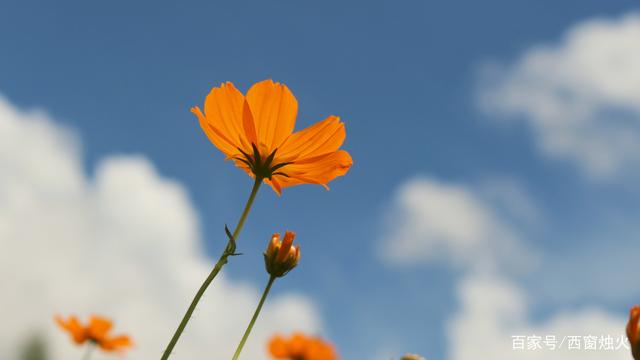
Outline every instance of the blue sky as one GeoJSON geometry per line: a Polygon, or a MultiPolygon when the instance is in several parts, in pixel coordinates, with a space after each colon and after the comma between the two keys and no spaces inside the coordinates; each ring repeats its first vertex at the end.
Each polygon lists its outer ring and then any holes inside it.
{"type": "MultiPolygon", "coordinates": [[[[540,253],[542,266],[527,274],[513,275],[523,287],[540,295],[533,302],[540,320],[559,307],[601,306],[622,315],[638,292],[621,290],[615,281],[608,296],[589,290],[589,281],[571,281],[591,262],[598,269],[610,269],[625,252],[619,248],[633,243],[629,234],[640,234],[631,218],[640,214],[640,188],[627,177],[594,178],[569,159],[546,156],[537,144],[535,132],[526,121],[500,122],[493,118],[519,118],[523,114],[485,112],[478,105],[481,68],[488,63],[512,64],[534,45],[558,43],[570,27],[597,16],[615,19],[639,7],[635,0],[598,1],[364,2],[239,1],[226,3],[186,1],[169,5],[156,2],[54,2],[5,0],[0,13],[0,92],[20,108],[43,108],[54,118],[80,133],[87,173],[92,175],[98,160],[113,153],[142,154],[150,159],[162,175],[183,183],[198,212],[208,252],[213,259],[223,245],[223,223],[234,224],[252,183],[243,172],[236,170],[205,138],[188,108],[202,103],[211,86],[230,80],[245,92],[252,83],[268,78],[288,84],[300,103],[297,130],[334,113],[348,126],[345,147],[352,155],[355,163],[348,175],[331,183],[331,192],[310,185],[286,190],[280,199],[268,188],[262,190],[241,241],[242,253],[225,271],[231,279],[247,280],[260,286],[265,277],[260,253],[270,232],[296,229],[303,249],[302,265],[276,286],[275,292],[298,290],[316,300],[326,324],[327,334],[337,345],[346,360],[379,356],[380,351],[415,351],[440,360],[447,352],[446,321],[457,309],[456,284],[464,268],[428,262],[411,265],[387,263],[376,250],[389,232],[385,221],[398,188],[411,179],[426,177],[477,188],[497,177],[515,180],[540,211],[541,222],[516,227],[527,245],[540,253]],[[599,244],[606,238],[615,250],[603,251],[599,244]]],[[[608,270],[612,276],[622,271],[608,270]]]]}

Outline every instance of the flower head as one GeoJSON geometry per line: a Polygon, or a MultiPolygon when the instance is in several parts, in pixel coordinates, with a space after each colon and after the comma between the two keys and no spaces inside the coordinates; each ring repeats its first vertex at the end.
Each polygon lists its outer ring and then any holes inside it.
{"type": "Polygon", "coordinates": [[[66,320],[59,316],[55,316],[55,321],[62,329],[68,332],[74,342],[79,345],[83,344],[88,341],[94,343],[106,352],[119,351],[132,347],[133,343],[129,337],[125,335],[110,336],[109,333],[113,325],[110,320],[100,316],[94,315],[90,317],[87,325],[83,325],[76,316],[71,316],[66,320]]]}
{"type": "Polygon", "coordinates": [[[338,117],[332,115],[318,123],[298,132],[293,132],[296,120],[298,107],[296,98],[284,84],[274,83],[271,79],[254,84],[244,96],[230,81],[213,88],[205,99],[204,112],[198,107],[194,107],[190,110],[198,117],[201,127],[212,143],[239,167],[243,169],[251,176],[263,179],[279,194],[283,188],[301,184],[319,184],[324,186],[336,177],[344,175],[352,165],[351,155],[343,150],[339,150],[346,136],[345,127],[338,117]]]}
{"type": "Polygon", "coordinates": [[[629,340],[631,347],[632,353],[635,360],[640,360],[640,305],[636,305],[631,308],[630,313],[630,317],[626,329],[627,336],[629,340]]]}
{"type": "Polygon", "coordinates": [[[300,258],[300,249],[299,245],[293,245],[296,234],[290,231],[285,232],[284,240],[280,240],[280,234],[278,233],[273,234],[264,255],[266,269],[269,274],[275,277],[281,277],[285,275],[290,271],[297,266],[300,258]]]}
{"type": "Polygon", "coordinates": [[[300,333],[295,333],[288,338],[277,335],[272,338],[269,343],[269,352],[275,359],[290,360],[338,360],[339,358],[332,345],[317,337],[310,337],[300,333]]]}

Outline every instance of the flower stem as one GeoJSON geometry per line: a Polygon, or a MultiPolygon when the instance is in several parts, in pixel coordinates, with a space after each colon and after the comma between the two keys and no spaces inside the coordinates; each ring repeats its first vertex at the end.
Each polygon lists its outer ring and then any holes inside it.
{"type": "Polygon", "coordinates": [[[86,349],[82,358],[84,360],[89,360],[94,349],[95,349],[95,345],[91,343],[89,343],[86,347],[86,349]]]}
{"type": "Polygon", "coordinates": [[[232,360],[237,360],[246,342],[262,308],[270,290],[276,278],[275,276],[270,276],[269,280],[265,288],[259,303],[247,328],[233,356],[232,360]]]}
{"type": "Polygon", "coordinates": [[[251,193],[247,201],[241,216],[232,235],[229,239],[225,248],[214,267],[197,292],[181,321],[179,325],[162,356],[160,360],[167,360],[186,326],[203,294],[222,268],[227,262],[227,258],[236,254],[236,241],[242,229],[261,184],[263,179],[260,177],[256,177],[251,193]]]}

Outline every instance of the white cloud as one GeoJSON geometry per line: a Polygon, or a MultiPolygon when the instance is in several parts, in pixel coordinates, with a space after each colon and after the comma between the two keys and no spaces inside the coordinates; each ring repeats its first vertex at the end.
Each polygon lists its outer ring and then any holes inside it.
{"type": "MultiPolygon", "coordinates": [[[[624,360],[631,358],[629,351],[623,347],[617,350],[584,350],[584,340],[581,340],[581,350],[568,350],[568,340],[564,337],[577,336],[594,336],[598,339],[609,334],[614,339],[613,347],[617,346],[618,339],[624,336],[625,319],[596,308],[587,308],[573,311],[561,310],[542,322],[531,322],[527,293],[507,279],[493,274],[469,275],[458,283],[458,296],[460,303],[460,310],[447,323],[449,350],[448,360],[488,359],[501,359],[524,360],[534,359],[563,360],[617,359],[624,360]],[[512,336],[524,336],[555,336],[558,346],[564,341],[561,347],[551,351],[543,342],[540,350],[514,350],[512,336]]],[[[525,349],[529,340],[525,339],[525,349]]]]}
{"type": "MultiPolygon", "coordinates": [[[[541,318],[532,314],[532,307],[540,304],[539,294],[529,292],[519,287],[513,279],[512,262],[525,263],[537,260],[518,235],[519,224],[540,223],[541,212],[521,185],[515,180],[503,178],[489,178],[477,185],[459,185],[423,177],[410,180],[400,187],[388,211],[392,216],[387,233],[383,234],[380,251],[387,259],[405,265],[438,261],[448,265],[471,264],[463,267],[463,276],[456,281],[458,310],[446,321],[448,360],[495,359],[526,360],[531,359],[567,360],[610,359],[629,359],[627,348],[616,351],[567,350],[567,344],[558,350],[513,351],[513,335],[538,336],[555,336],[559,343],[567,336],[612,336],[616,342],[624,334],[625,318],[595,306],[578,309],[557,308],[548,316],[541,318]]],[[[523,270],[534,270],[530,265],[523,270]]],[[[564,287],[557,291],[570,291],[564,287]]],[[[394,346],[396,352],[402,347],[394,346]]]]}
{"type": "Polygon", "coordinates": [[[503,192],[494,186],[486,187],[491,191],[486,191],[479,187],[451,184],[430,178],[417,178],[404,183],[396,193],[391,207],[387,213],[389,217],[379,248],[381,254],[385,259],[394,263],[407,264],[438,262],[450,263],[463,268],[493,267],[499,264],[504,265],[522,267],[528,265],[532,260],[531,254],[525,250],[511,225],[502,220],[496,207],[489,199],[497,197],[506,201],[506,207],[518,206],[528,209],[533,208],[526,200],[524,193],[515,191],[515,187],[504,187],[511,192],[503,192]],[[513,197],[514,193],[522,197],[513,197]]]}
{"type": "MultiPolygon", "coordinates": [[[[97,165],[95,178],[88,178],[82,166],[80,149],[75,133],[56,124],[41,112],[22,112],[0,97],[0,237],[0,292],[2,296],[0,339],[0,352],[11,359],[18,344],[34,331],[42,332],[48,338],[53,360],[79,358],[80,352],[54,324],[52,317],[55,313],[87,315],[96,312],[116,319],[116,330],[132,334],[138,346],[126,358],[151,359],[159,357],[194,293],[212,266],[212,260],[204,256],[195,212],[183,187],[179,183],[161,177],[144,157],[118,156],[106,159],[97,165]]],[[[173,359],[224,358],[232,353],[257,303],[260,290],[251,285],[229,281],[222,276],[216,280],[203,299],[174,353],[173,359]]],[[[321,321],[312,301],[300,294],[291,293],[270,298],[244,353],[245,359],[265,359],[265,340],[272,332],[298,329],[314,332],[321,331],[321,321]]],[[[96,360],[107,357],[96,354],[96,360]]]]}
{"type": "Polygon", "coordinates": [[[510,119],[526,119],[534,131],[538,145],[546,155],[574,161],[596,179],[604,179],[630,174],[640,163],[640,48],[638,44],[640,37],[640,14],[633,13],[614,19],[596,19],[579,23],[568,31],[561,42],[551,45],[538,45],[526,50],[514,64],[503,66],[494,64],[486,67],[482,83],[478,93],[482,106],[488,111],[502,115],[510,119]]]}

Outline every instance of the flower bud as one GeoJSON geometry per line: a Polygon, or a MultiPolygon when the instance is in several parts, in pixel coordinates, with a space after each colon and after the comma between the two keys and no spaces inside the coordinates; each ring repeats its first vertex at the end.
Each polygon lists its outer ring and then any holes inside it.
{"type": "Polygon", "coordinates": [[[426,359],[416,354],[406,354],[402,356],[401,360],[424,360],[426,359]]]}
{"type": "Polygon", "coordinates": [[[640,305],[636,305],[631,308],[629,320],[626,329],[627,337],[628,337],[633,356],[635,360],[640,360],[640,305]]]}
{"type": "Polygon", "coordinates": [[[267,249],[264,254],[265,266],[268,273],[272,276],[277,277],[281,277],[287,274],[291,270],[296,267],[300,258],[300,247],[292,244],[295,237],[295,233],[290,231],[286,231],[283,240],[280,239],[280,234],[278,233],[273,234],[267,249]]]}

